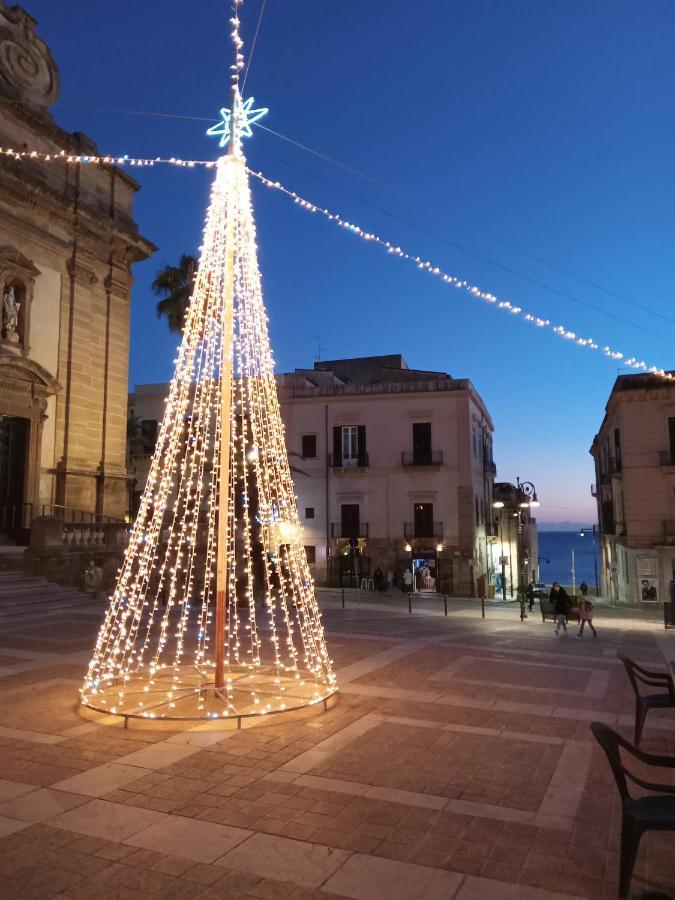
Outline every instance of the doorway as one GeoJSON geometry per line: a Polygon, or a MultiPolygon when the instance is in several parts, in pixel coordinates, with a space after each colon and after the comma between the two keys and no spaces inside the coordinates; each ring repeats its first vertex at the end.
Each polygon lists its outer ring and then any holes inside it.
{"type": "Polygon", "coordinates": [[[413,574],[414,578],[414,589],[418,592],[435,592],[437,589],[437,559],[436,554],[432,551],[427,552],[420,550],[414,553],[412,561],[413,574]]]}
{"type": "Polygon", "coordinates": [[[10,534],[22,527],[24,491],[26,479],[26,466],[30,421],[24,418],[0,415],[0,528],[5,534],[10,534]]]}

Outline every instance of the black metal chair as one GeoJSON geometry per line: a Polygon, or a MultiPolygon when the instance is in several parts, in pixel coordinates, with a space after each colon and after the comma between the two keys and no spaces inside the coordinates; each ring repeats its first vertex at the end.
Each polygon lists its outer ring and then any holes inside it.
{"type": "Polygon", "coordinates": [[[635,694],[636,705],[634,743],[639,746],[647,713],[650,709],[675,707],[675,685],[673,678],[669,672],[655,671],[646,670],[628,657],[622,654],[618,654],[625,667],[628,677],[635,694]],[[659,693],[641,694],[641,686],[661,688],[659,693]]]}
{"type": "Polygon", "coordinates": [[[651,783],[643,780],[627,770],[620,756],[620,747],[641,762],[653,766],[675,770],[675,758],[651,754],[638,749],[607,725],[595,721],[590,726],[596,739],[606,754],[615,779],[622,803],[621,849],[620,858],[619,900],[627,900],[635,860],[642,835],[648,831],[675,831],[675,786],[651,783]],[[652,791],[656,794],[632,799],[629,793],[627,779],[646,790],[652,791]]]}

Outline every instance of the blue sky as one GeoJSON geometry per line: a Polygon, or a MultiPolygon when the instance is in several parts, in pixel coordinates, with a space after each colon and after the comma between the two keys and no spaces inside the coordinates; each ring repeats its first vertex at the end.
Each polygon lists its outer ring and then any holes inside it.
{"type": "MultiPolygon", "coordinates": [[[[674,367],[675,125],[672,114],[675,85],[672,52],[675,6],[670,0],[571,0],[555,3],[523,0],[268,0],[245,92],[272,110],[264,124],[371,178],[360,178],[260,130],[248,148],[250,164],[308,197],[528,310],[664,367],[674,367]]],[[[533,480],[541,497],[540,521],[591,520],[595,512],[589,489],[594,476],[587,450],[600,422],[618,364],[534,329],[471,299],[290,204],[276,193],[254,185],[262,272],[278,369],[312,366],[319,334],[325,359],[402,351],[411,366],[442,370],[473,380],[494,418],[498,478],[533,480]]],[[[107,0],[68,0],[68,15],[52,0],[24,0],[61,68],[62,91],[54,116],[65,128],[86,132],[106,152],[215,158],[218,148],[203,135],[208,122],[101,111],[115,109],[215,118],[227,95],[226,0],[117,0],[112,10],[107,0]]],[[[137,268],[132,305],[131,384],[168,379],[177,339],[156,318],[149,286],[158,268],[199,245],[211,173],[158,168],[142,172],[136,212],[142,231],[160,247],[154,258],[137,268]]],[[[249,47],[262,0],[245,0],[243,33],[249,47]]]]}

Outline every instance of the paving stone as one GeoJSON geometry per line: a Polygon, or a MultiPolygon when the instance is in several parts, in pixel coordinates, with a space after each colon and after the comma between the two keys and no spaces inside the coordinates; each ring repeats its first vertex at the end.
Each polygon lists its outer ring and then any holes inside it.
{"type": "Polygon", "coordinates": [[[93,800],[52,819],[52,825],[87,835],[91,835],[113,841],[121,841],[164,819],[164,815],[153,811],[137,809],[123,805],[101,800],[93,800]]]}
{"type": "Polygon", "coordinates": [[[255,834],[217,861],[219,865],[247,872],[267,878],[277,878],[294,882],[307,887],[319,887],[338,868],[348,859],[349,854],[343,851],[309,843],[266,834],[255,834]]]}
{"type": "Polygon", "coordinates": [[[196,862],[213,863],[229,850],[249,837],[251,832],[246,830],[209,822],[178,816],[168,816],[126,839],[125,843],[167,855],[187,858],[196,862]]]}
{"type": "Polygon", "coordinates": [[[0,816],[0,839],[22,830],[28,827],[28,822],[4,816],[0,816]]]}
{"type": "Polygon", "coordinates": [[[10,781],[0,779],[0,803],[10,800],[22,794],[28,793],[35,790],[35,785],[31,784],[26,784],[10,781]]]}
{"type": "Polygon", "coordinates": [[[12,817],[30,822],[45,822],[68,810],[88,802],[90,798],[58,790],[43,788],[19,796],[0,805],[0,815],[12,817]]]}
{"type": "Polygon", "coordinates": [[[355,853],[325,884],[324,889],[357,900],[408,900],[412,897],[423,897],[427,900],[448,900],[455,897],[458,889],[462,882],[462,877],[457,874],[390,859],[382,859],[355,853]]]}

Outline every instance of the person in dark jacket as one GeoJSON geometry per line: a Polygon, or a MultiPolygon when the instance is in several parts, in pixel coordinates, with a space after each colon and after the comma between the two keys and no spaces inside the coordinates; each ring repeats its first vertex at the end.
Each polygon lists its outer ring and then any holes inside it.
{"type": "Polygon", "coordinates": [[[534,588],[535,583],[533,579],[528,585],[526,591],[526,596],[528,603],[529,612],[533,612],[533,609],[535,597],[534,588]]]}
{"type": "Polygon", "coordinates": [[[549,599],[554,608],[555,626],[555,634],[558,635],[561,625],[564,632],[567,633],[567,614],[571,606],[568,594],[556,581],[552,587],[550,592],[549,599]]]}

